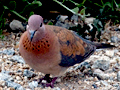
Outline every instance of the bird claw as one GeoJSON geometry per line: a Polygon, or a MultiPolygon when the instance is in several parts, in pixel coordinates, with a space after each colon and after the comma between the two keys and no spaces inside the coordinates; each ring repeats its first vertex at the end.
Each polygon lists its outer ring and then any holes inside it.
{"type": "Polygon", "coordinates": [[[52,83],[40,83],[45,87],[49,87],[53,88],[54,87],[54,83],[50,82],[52,83]]]}
{"type": "Polygon", "coordinates": [[[51,77],[50,79],[49,74],[47,74],[42,78],[40,79],[39,84],[41,83],[44,87],[49,87],[49,85],[52,89],[54,86],[54,84],[57,78],[58,77],[52,78],[51,77]],[[46,80],[48,82],[46,83],[42,83],[42,80],[46,80]]]}

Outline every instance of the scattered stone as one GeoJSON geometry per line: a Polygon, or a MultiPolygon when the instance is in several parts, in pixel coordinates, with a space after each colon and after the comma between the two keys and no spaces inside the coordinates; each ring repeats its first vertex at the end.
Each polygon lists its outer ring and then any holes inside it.
{"type": "Polygon", "coordinates": [[[106,50],[105,53],[107,56],[113,57],[115,52],[114,50],[106,50]]]}
{"type": "Polygon", "coordinates": [[[0,51],[0,54],[4,53],[2,52],[4,51],[0,51]]]}
{"type": "Polygon", "coordinates": [[[16,90],[27,90],[21,86],[19,88],[18,86],[16,90]]]}
{"type": "Polygon", "coordinates": [[[62,90],[58,87],[54,87],[56,88],[53,88],[53,90],[62,90]]]}
{"type": "Polygon", "coordinates": [[[105,80],[109,79],[109,75],[104,73],[104,72],[99,69],[95,69],[93,73],[93,76],[95,76],[100,80],[105,80]]]}
{"type": "Polygon", "coordinates": [[[56,19],[55,26],[58,26],[63,27],[67,29],[70,29],[68,28],[72,27],[77,25],[72,23],[74,22],[69,22],[69,19],[68,21],[67,16],[63,16],[59,15],[56,19]],[[64,21],[64,22],[63,23],[63,21],[64,21]]]}
{"type": "Polygon", "coordinates": [[[117,76],[117,80],[120,81],[120,71],[118,71],[117,76]]]}
{"type": "Polygon", "coordinates": [[[97,80],[97,82],[94,83],[99,87],[101,85],[99,80],[98,82],[97,80]]]}
{"type": "Polygon", "coordinates": [[[11,25],[9,25],[12,30],[15,31],[19,31],[17,30],[24,31],[25,31],[25,29],[20,21],[16,20],[14,20],[9,24],[11,25]]]}
{"type": "Polygon", "coordinates": [[[0,76],[0,80],[4,80],[5,81],[10,79],[11,77],[11,76],[5,73],[2,73],[1,71],[0,76]]]}
{"type": "Polygon", "coordinates": [[[120,66],[117,62],[115,65],[114,63],[113,71],[118,72],[116,71],[120,71],[120,66]]]}
{"type": "Polygon", "coordinates": [[[64,20],[68,18],[68,16],[66,16],[60,15],[59,20],[62,22],[66,21],[64,20]]]}
{"type": "Polygon", "coordinates": [[[25,90],[20,84],[10,81],[6,81],[6,85],[9,87],[12,87],[16,90],[25,90]]]}
{"type": "Polygon", "coordinates": [[[36,88],[38,86],[38,82],[37,81],[33,81],[29,83],[29,87],[32,89],[36,88]]]}
{"type": "Polygon", "coordinates": [[[111,38],[111,42],[116,43],[118,43],[119,39],[117,36],[112,36],[111,38]]]}
{"type": "Polygon", "coordinates": [[[117,90],[120,90],[120,86],[119,87],[118,85],[117,90]]]}
{"type": "Polygon", "coordinates": [[[119,84],[117,83],[112,85],[115,87],[119,87],[119,84]]]}
{"type": "Polygon", "coordinates": [[[90,18],[85,18],[85,23],[89,24],[90,23],[94,23],[92,22],[96,19],[92,17],[88,17],[90,18]]]}
{"type": "Polygon", "coordinates": [[[25,64],[25,63],[24,59],[20,56],[19,55],[15,55],[11,57],[12,61],[17,61],[17,62],[25,64]]]}
{"type": "Polygon", "coordinates": [[[26,76],[27,78],[31,78],[36,76],[36,74],[31,71],[30,71],[27,69],[25,69],[23,73],[23,76],[26,76]]]}
{"type": "Polygon", "coordinates": [[[56,26],[57,26],[63,27],[68,29],[72,26],[70,24],[66,23],[62,23],[61,21],[57,21],[55,25],[56,26]]]}
{"type": "Polygon", "coordinates": [[[12,87],[10,87],[6,90],[16,90],[12,87]]]}
{"type": "Polygon", "coordinates": [[[6,84],[4,80],[0,80],[0,87],[2,87],[6,86],[6,84]]]}
{"type": "Polygon", "coordinates": [[[76,21],[77,23],[78,19],[78,15],[76,15],[74,14],[71,18],[72,21],[76,21]]]}
{"type": "Polygon", "coordinates": [[[1,40],[0,42],[0,48],[4,47],[5,46],[3,42],[1,40]]]}
{"type": "Polygon", "coordinates": [[[105,81],[101,80],[101,84],[103,84],[105,86],[109,86],[109,84],[105,81]]]}
{"type": "Polygon", "coordinates": [[[91,67],[89,63],[85,61],[81,63],[77,66],[76,66],[74,70],[80,69],[82,71],[86,69],[91,67]]]}
{"type": "Polygon", "coordinates": [[[16,52],[12,49],[6,49],[5,51],[4,49],[2,53],[8,55],[14,55],[15,53],[16,52]]]}
{"type": "Polygon", "coordinates": [[[95,84],[91,85],[95,88],[97,88],[97,85],[95,84]]]}
{"type": "Polygon", "coordinates": [[[97,62],[96,60],[92,66],[93,69],[100,69],[104,71],[109,69],[110,63],[109,61],[105,60],[97,60],[97,62]]]}

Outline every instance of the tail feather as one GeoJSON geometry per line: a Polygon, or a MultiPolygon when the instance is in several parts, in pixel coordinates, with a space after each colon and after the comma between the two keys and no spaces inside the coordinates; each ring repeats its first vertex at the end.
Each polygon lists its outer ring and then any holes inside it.
{"type": "Polygon", "coordinates": [[[94,43],[94,45],[95,45],[97,49],[106,48],[112,48],[116,46],[112,45],[103,43],[98,44],[100,43],[94,43]]]}

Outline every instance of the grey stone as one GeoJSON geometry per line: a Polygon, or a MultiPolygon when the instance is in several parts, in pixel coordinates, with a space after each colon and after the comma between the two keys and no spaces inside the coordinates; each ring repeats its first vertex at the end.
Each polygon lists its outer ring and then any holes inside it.
{"type": "Polygon", "coordinates": [[[117,84],[113,84],[114,87],[119,87],[119,86],[118,82],[117,84]]]}
{"type": "Polygon", "coordinates": [[[109,79],[109,75],[104,73],[104,72],[99,69],[95,69],[93,72],[93,76],[96,76],[98,79],[103,80],[108,80],[109,79]]]}
{"type": "Polygon", "coordinates": [[[4,51],[0,51],[0,54],[4,53],[2,52],[4,51]]]}
{"type": "Polygon", "coordinates": [[[120,90],[120,86],[119,87],[118,85],[117,90],[120,90]]]}
{"type": "Polygon", "coordinates": [[[68,16],[60,15],[59,20],[62,22],[66,21],[65,20],[66,18],[67,20],[68,16]]]}
{"type": "Polygon", "coordinates": [[[105,81],[101,80],[101,82],[104,86],[108,86],[109,84],[105,81]]]}
{"type": "Polygon", "coordinates": [[[75,70],[80,69],[84,69],[82,68],[86,69],[91,67],[89,63],[85,61],[81,63],[77,66],[76,66],[75,70]]]}
{"type": "Polygon", "coordinates": [[[5,51],[4,49],[2,53],[8,55],[14,55],[15,53],[16,52],[12,49],[6,49],[5,51]]]}
{"type": "Polygon", "coordinates": [[[120,81],[120,71],[118,71],[117,76],[117,80],[120,81]]]}
{"type": "Polygon", "coordinates": [[[70,24],[61,22],[62,21],[57,21],[55,25],[58,26],[63,27],[68,29],[72,26],[70,24]]]}
{"type": "Polygon", "coordinates": [[[15,31],[18,30],[25,31],[25,29],[20,21],[16,20],[14,20],[9,24],[11,25],[9,25],[11,29],[15,31]]]}
{"type": "Polygon", "coordinates": [[[29,87],[32,89],[36,88],[38,86],[38,82],[37,81],[33,81],[29,83],[29,87]]]}
{"type": "Polygon", "coordinates": [[[31,78],[37,75],[31,71],[30,71],[26,69],[25,69],[23,73],[23,76],[25,76],[29,78],[31,78]]]}
{"type": "Polygon", "coordinates": [[[12,87],[16,90],[25,90],[20,84],[10,81],[6,81],[8,87],[12,87]]]}
{"type": "Polygon", "coordinates": [[[97,85],[96,84],[92,84],[93,87],[96,88],[97,88],[97,85]]]}
{"type": "Polygon", "coordinates": [[[119,39],[117,36],[112,36],[111,38],[111,42],[116,43],[118,43],[119,39]]]}
{"type": "Polygon", "coordinates": [[[6,81],[10,79],[11,77],[11,76],[5,73],[0,73],[0,80],[2,80],[6,81]]]}
{"type": "Polygon", "coordinates": [[[16,61],[20,63],[24,63],[23,64],[25,63],[24,59],[20,56],[19,55],[15,55],[11,57],[12,61],[16,61]]]}
{"type": "Polygon", "coordinates": [[[16,89],[17,90],[24,90],[26,89],[21,86],[16,89]]]}
{"type": "Polygon", "coordinates": [[[109,69],[110,63],[109,61],[103,60],[97,60],[97,62],[96,60],[92,66],[93,69],[100,69],[104,71],[109,69]]]}
{"type": "Polygon", "coordinates": [[[76,21],[78,21],[78,15],[76,15],[74,14],[71,18],[71,20],[76,21]]]}
{"type": "Polygon", "coordinates": [[[117,63],[116,63],[113,68],[113,72],[114,71],[116,72],[120,70],[120,65],[117,63]]]}
{"type": "Polygon", "coordinates": [[[53,90],[62,90],[58,87],[54,87],[56,88],[53,88],[53,90]]]}

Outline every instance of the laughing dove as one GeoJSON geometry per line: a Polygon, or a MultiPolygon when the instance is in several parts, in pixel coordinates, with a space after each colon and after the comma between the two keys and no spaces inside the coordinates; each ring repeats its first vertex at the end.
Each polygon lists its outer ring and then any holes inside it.
{"type": "Polygon", "coordinates": [[[19,48],[21,56],[23,57],[27,64],[29,64],[32,68],[45,74],[46,74],[44,78],[40,80],[42,80],[45,79],[48,83],[45,85],[53,87],[53,85],[58,76],[62,75],[65,71],[65,70],[71,66],[75,65],[75,64],[83,62],[86,59],[91,55],[93,54],[96,49],[96,48],[100,48],[113,47],[112,45],[106,44],[100,44],[94,43],[90,41],[84,39],[78,35],[74,32],[61,27],[48,25],[44,25],[43,23],[43,19],[41,16],[37,15],[31,15],[28,21],[27,30],[27,31],[22,34],[20,41],[19,48]],[[51,74],[55,76],[56,77],[52,79],[48,76],[51,74]]]}

